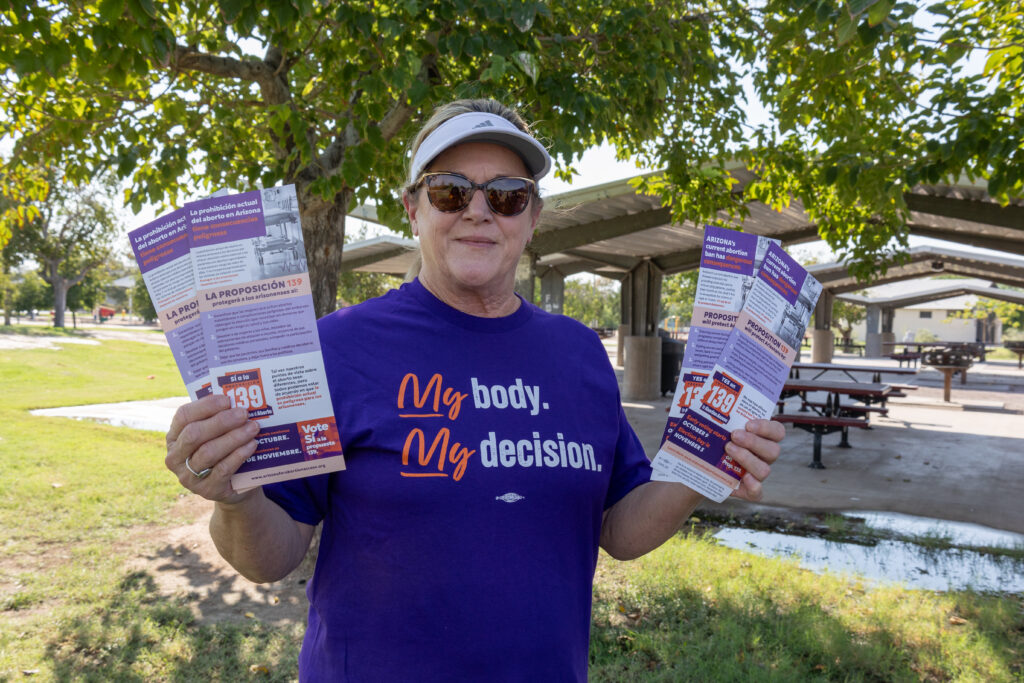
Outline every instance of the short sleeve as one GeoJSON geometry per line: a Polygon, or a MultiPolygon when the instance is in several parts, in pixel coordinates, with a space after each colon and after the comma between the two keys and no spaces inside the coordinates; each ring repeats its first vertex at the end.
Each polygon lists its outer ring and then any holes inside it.
{"type": "Polygon", "coordinates": [[[322,474],[309,477],[264,485],[263,490],[266,496],[285,510],[295,520],[315,527],[325,516],[327,507],[327,493],[330,474],[322,474]]]}
{"type": "Polygon", "coordinates": [[[616,444],[612,474],[604,503],[604,509],[608,509],[620,500],[634,488],[651,480],[651,465],[641,443],[628,421],[620,402],[618,414],[618,438],[616,444]]]}

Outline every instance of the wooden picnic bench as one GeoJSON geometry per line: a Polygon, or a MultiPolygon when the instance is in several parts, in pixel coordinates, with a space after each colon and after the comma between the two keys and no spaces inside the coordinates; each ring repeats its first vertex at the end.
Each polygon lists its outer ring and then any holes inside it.
{"type": "Polygon", "coordinates": [[[841,403],[837,407],[826,402],[816,402],[806,401],[803,405],[820,410],[820,414],[835,415],[843,417],[848,417],[865,416],[870,413],[878,414],[882,416],[888,416],[888,408],[881,406],[841,403]]]}
{"type": "Polygon", "coordinates": [[[825,469],[821,459],[821,436],[839,431],[841,435],[839,447],[851,448],[848,436],[850,427],[865,429],[870,428],[869,416],[873,413],[887,415],[886,399],[894,392],[889,384],[848,381],[812,380],[790,379],[785,382],[780,398],[779,407],[780,413],[771,419],[787,424],[791,424],[814,435],[814,453],[810,468],[825,469]],[[798,395],[801,400],[801,412],[811,408],[815,413],[807,412],[784,414],[784,399],[798,395]],[[826,392],[825,402],[808,399],[808,392],[826,392]],[[844,396],[862,402],[857,405],[844,400],[844,396]]]}
{"type": "Polygon", "coordinates": [[[848,429],[853,428],[866,428],[870,425],[867,419],[863,418],[809,414],[778,414],[771,419],[784,424],[790,424],[809,432],[813,435],[813,454],[812,461],[808,466],[815,469],[826,469],[821,459],[821,439],[824,434],[829,434],[839,431],[843,435],[837,447],[851,448],[848,438],[848,429]]]}

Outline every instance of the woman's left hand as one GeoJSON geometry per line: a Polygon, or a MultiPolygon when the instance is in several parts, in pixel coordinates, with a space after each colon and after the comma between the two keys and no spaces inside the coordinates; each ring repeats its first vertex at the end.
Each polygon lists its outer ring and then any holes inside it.
{"type": "Polygon", "coordinates": [[[781,423],[768,420],[750,420],[744,428],[733,431],[731,440],[726,446],[726,453],[746,471],[741,480],[740,486],[733,492],[733,496],[756,502],[762,499],[762,483],[770,473],[772,464],[778,459],[781,450],[779,444],[785,436],[785,428],[781,423]]]}

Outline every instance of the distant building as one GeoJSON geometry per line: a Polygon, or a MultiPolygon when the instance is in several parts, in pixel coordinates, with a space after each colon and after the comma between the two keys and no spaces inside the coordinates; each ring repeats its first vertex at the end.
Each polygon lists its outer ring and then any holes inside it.
{"type": "MultiPolygon", "coordinates": [[[[986,319],[956,318],[957,314],[973,311],[980,298],[973,294],[963,294],[946,298],[916,303],[894,308],[891,331],[897,342],[908,340],[908,332],[913,334],[915,342],[929,340],[1001,343],[1002,328],[1001,321],[992,313],[986,319]]],[[[871,300],[891,300],[918,295],[925,296],[931,291],[964,286],[987,288],[993,287],[992,283],[986,280],[961,278],[931,278],[901,281],[870,288],[862,295],[871,300]]],[[[862,322],[854,326],[853,337],[862,340],[866,338],[866,323],[862,322]]]]}

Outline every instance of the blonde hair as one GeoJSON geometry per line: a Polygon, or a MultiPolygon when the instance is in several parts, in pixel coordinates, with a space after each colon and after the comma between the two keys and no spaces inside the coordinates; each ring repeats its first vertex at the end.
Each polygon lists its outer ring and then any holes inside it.
{"type": "Polygon", "coordinates": [[[462,114],[471,113],[487,113],[499,116],[507,120],[524,133],[534,135],[525,121],[514,109],[492,99],[461,99],[439,106],[435,110],[411,142],[408,157],[406,186],[410,188],[417,179],[412,177],[412,168],[413,160],[420,146],[427,136],[448,120],[462,114]]]}

